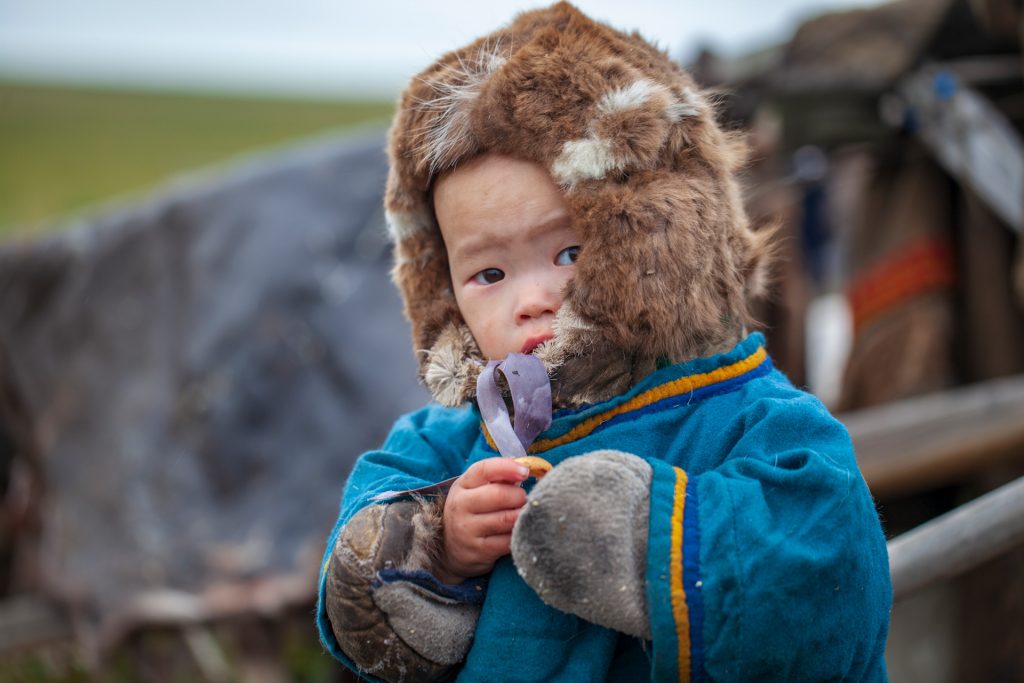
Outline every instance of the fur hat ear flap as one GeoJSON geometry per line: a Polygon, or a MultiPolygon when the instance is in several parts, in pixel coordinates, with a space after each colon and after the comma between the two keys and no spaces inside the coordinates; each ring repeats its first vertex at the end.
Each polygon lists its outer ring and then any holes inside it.
{"type": "Polygon", "coordinates": [[[423,380],[427,388],[439,403],[448,407],[457,407],[474,397],[477,378],[483,366],[469,359],[479,358],[481,354],[469,329],[464,325],[448,325],[439,335],[433,346],[424,352],[427,356],[424,369],[423,380]]]}

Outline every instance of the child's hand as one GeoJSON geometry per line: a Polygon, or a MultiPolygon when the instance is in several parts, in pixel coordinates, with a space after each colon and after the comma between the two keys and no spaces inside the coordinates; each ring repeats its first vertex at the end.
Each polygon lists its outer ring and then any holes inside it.
{"type": "Polygon", "coordinates": [[[443,515],[443,553],[437,573],[439,579],[451,584],[460,583],[466,579],[488,573],[499,558],[510,553],[511,531],[527,498],[526,492],[519,486],[529,475],[528,468],[508,458],[494,457],[474,463],[451,487],[445,503],[443,515]]]}

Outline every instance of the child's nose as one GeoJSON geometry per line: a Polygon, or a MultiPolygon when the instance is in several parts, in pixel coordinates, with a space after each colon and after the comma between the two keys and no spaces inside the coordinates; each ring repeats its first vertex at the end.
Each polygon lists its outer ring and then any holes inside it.
{"type": "Polygon", "coordinates": [[[561,302],[560,283],[541,281],[543,282],[534,282],[523,288],[518,301],[516,316],[517,321],[523,322],[548,315],[552,316],[557,312],[561,302]]]}

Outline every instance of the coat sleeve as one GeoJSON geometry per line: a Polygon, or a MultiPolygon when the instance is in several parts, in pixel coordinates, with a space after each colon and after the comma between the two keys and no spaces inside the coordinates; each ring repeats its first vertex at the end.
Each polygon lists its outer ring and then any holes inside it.
{"type": "Polygon", "coordinates": [[[653,680],[839,680],[864,681],[885,680],[884,651],[891,595],[885,539],[871,497],[855,463],[848,433],[812,396],[795,399],[755,401],[734,418],[733,427],[720,433],[737,435],[727,457],[714,469],[693,475],[662,460],[649,460],[653,468],[646,570],[646,583],[653,644],[653,680]]]}
{"type": "Polygon", "coordinates": [[[371,680],[435,680],[445,676],[461,661],[471,641],[486,583],[474,580],[458,586],[446,586],[431,574],[441,533],[442,498],[405,498],[384,502],[373,502],[373,496],[383,491],[412,489],[460,474],[477,431],[476,420],[465,411],[444,410],[434,407],[400,419],[380,450],[361,455],[347,482],[339,516],[328,541],[318,583],[317,625],[324,648],[350,668],[371,680]]]}

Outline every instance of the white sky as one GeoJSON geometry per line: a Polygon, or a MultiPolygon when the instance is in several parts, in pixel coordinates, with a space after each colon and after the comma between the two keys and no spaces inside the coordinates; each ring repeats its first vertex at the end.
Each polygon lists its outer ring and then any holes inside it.
{"type": "MultiPolygon", "coordinates": [[[[518,11],[547,4],[520,0],[361,0],[0,0],[0,76],[180,88],[345,96],[359,93],[394,96],[409,78],[437,56],[507,22],[518,11]]],[[[700,44],[708,44],[732,56],[785,39],[801,20],[830,8],[878,4],[876,0],[579,0],[575,4],[588,14],[621,29],[635,29],[677,58],[689,58],[700,44]]]]}

